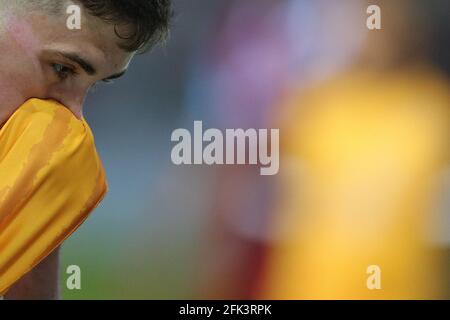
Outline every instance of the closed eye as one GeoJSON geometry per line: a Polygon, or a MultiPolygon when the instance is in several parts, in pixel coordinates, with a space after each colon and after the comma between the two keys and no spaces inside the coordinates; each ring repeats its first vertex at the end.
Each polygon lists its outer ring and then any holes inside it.
{"type": "Polygon", "coordinates": [[[121,72],[113,75],[102,80],[103,82],[108,83],[112,83],[113,81],[114,80],[119,78],[123,76],[126,72],[126,70],[125,70],[121,72]]]}
{"type": "Polygon", "coordinates": [[[110,78],[101,80],[103,82],[107,84],[111,84],[114,83],[114,79],[108,79],[110,78]]]}

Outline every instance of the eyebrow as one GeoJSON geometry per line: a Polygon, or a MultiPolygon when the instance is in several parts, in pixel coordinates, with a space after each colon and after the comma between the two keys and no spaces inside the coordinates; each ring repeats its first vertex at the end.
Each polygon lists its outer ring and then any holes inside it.
{"type": "Polygon", "coordinates": [[[86,73],[90,75],[94,75],[97,74],[97,71],[93,64],[87,60],[79,56],[78,54],[74,53],[70,53],[66,52],[58,51],[58,54],[74,62],[80,66],[86,73]]]}
{"type": "MultiPolygon", "coordinates": [[[[74,62],[80,66],[86,73],[90,75],[94,75],[97,74],[97,71],[93,64],[86,59],[81,57],[77,53],[73,53],[61,51],[57,51],[57,53],[66,58],[74,62]]],[[[112,75],[106,78],[102,79],[102,81],[108,81],[116,79],[121,77],[125,74],[127,70],[124,70],[120,72],[112,75]]]]}

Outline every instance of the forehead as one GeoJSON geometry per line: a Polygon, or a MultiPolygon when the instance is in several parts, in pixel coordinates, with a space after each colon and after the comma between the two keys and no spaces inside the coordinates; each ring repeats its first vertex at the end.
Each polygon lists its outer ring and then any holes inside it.
{"type": "MultiPolygon", "coordinates": [[[[67,8],[65,5],[60,13],[51,13],[41,10],[31,12],[20,18],[13,16],[9,17],[8,25],[12,36],[30,50],[36,47],[58,49],[76,52],[88,57],[100,69],[107,69],[122,70],[126,68],[134,54],[125,51],[119,47],[120,40],[115,31],[114,25],[107,23],[100,19],[89,14],[81,8],[80,20],[79,28],[69,28],[70,22],[74,22],[76,11],[65,12],[67,8]]],[[[70,1],[68,5],[72,5],[70,1]]]]}

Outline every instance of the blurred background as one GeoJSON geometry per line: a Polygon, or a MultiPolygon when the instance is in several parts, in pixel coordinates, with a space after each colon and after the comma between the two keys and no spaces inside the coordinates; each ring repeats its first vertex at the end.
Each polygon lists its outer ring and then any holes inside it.
{"type": "Polygon", "coordinates": [[[108,176],[110,192],[89,219],[62,247],[61,281],[64,299],[244,299],[267,298],[295,299],[324,298],[449,298],[450,226],[450,191],[449,0],[415,0],[384,1],[344,0],[340,1],[310,0],[174,0],[175,15],[171,38],[166,46],[136,58],[126,76],[111,86],[102,84],[90,93],[85,110],[108,176]],[[193,130],[193,120],[202,120],[204,128],[280,128],[280,172],[274,176],[259,176],[259,166],[177,166],[171,163],[171,132],[178,127],[193,130]],[[82,291],[65,289],[66,267],[74,264],[82,268],[82,291]],[[368,30],[366,9],[370,3],[381,7],[382,30],[368,30]],[[381,270],[381,290],[367,290],[368,265],[378,265],[381,270]]]}

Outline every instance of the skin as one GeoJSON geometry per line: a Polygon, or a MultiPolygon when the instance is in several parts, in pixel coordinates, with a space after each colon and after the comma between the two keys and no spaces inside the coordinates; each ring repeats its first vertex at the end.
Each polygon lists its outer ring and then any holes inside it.
{"type": "MultiPolygon", "coordinates": [[[[30,98],[53,99],[63,104],[79,119],[83,114],[83,103],[88,92],[97,83],[106,79],[116,78],[124,73],[135,53],[125,51],[119,47],[120,40],[117,36],[112,25],[82,11],[81,30],[70,30],[65,26],[69,15],[64,12],[67,6],[78,3],[71,1],[62,1],[62,12],[51,12],[44,9],[31,9],[23,10],[23,5],[0,4],[0,50],[2,54],[0,60],[0,117],[0,129],[18,107],[30,98]]],[[[58,249],[38,266],[12,287],[5,298],[10,299],[58,299],[58,249]]],[[[126,34],[127,30],[121,28],[119,34],[126,34]]]]}
{"type": "Polygon", "coordinates": [[[59,298],[59,283],[58,279],[59,263],[59,249],[52,253],[42,262],[13,286],[8,292],[5,298],[9,300],[55,300],[59,298]]]}
{"type": "MultiPolygon", "coordinates": [[[[2,9],[2,31],[0,35],[0,48],[2,52],[0,63],[0,125],[4,123],[18,107],[30,98],[55,99],[67,107],[78,117],[82,117],[83,103],[90,88],[99,81],[119,75],[126,70],[134,54],[125,51],[118,46],[120,40],[115,34],[113,25],[108,24],[97,18],[82,12],[82,19],[81,30],[69,30],[66,26],[66,22],[69,16],[63,11],[60,15],[39,10],[23,13],[13,7],[2,9]],[[95,74],[86,71],[79,64],[63,55],[68,54],[80,57],[91,64],[96,70],[95,74]]],[[[65,1],[67,6],[75,3],[71,1],[65,1]]]]}

